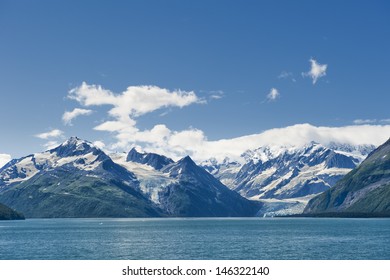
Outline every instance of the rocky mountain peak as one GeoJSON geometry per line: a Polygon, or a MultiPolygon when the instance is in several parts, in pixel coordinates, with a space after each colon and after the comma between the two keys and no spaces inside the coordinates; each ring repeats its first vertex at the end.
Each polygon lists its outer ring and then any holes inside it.
{"type": "Polygon", "coordinates": [[[81,139],[77,137],[71,137],[68,139],[59,146],[49,151],[52,153],[56,153],[58,157],[62,157],[77,156],[87,154],[92,152],[96,155],[102,152],[101,151],[101,150],[96,147],[90,142],[81,139]]]}
{"type": "Polygon", "coordinates": [[[151,166],[157,170],[161,170],[164,167],[174,162],[173,161],[173,160],[167,157],[153,153],[142,153],[138,152],[135,148],[132,148],[128,154],[126,158],[127,163],[128,162],[134,162],[144,164],[151,166]]]}

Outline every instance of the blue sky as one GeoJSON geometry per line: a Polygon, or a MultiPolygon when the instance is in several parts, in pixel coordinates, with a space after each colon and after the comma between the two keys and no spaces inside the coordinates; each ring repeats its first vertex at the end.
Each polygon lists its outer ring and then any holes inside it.
{"type": "MultiPolygon", "coordinates": [[[[384,134],[371,136],[382,141],[388,134],[390,94],[390,1],[147,1],[0,1],[0,118],[1,122],[0,153],[17,157],[40,151],[73,135],[92,141],[101,141],[110,150],[125,150],[134,144],[163,152],[168,142],[185,155],[188,150],[177,143],[183,141],[202,149],[199,142],[229,139],[256,134],[275,128],[282,128],[308,123],[315,127],[337,128],[364,125],[383,128],[384,134]],[[100,89],[118,97],[132,87],[135,93],[140,85],[155,86],[147,92],[160,96],[179,94],[177,99],[151,107],[147,112],[127,111],[134,123],[125,132],[113,129],[95,129],[104,123],[121,119],[127,114],[124,108],[121,115],[112,115],[108,111],[118,106],[117,101],[89,105],[85,103],[92,96],[81,98],[83,90],[100,89]],[[77,108],[85,111],[69,121],[63,121],[63,114],[77,108]],[[151,133],[141,135],[139,139],[156,139],[146,141],[118,140],[126,136],[132,138],[132,131],[151,133]],[[308,75],[312,67],[311,58],[317,67],[316,77],[308,75]],[[158,141],[162,134],[169,138],[165,143],[158,141]],[[173,134],[178,139],[169,139],[173,134]],[[184,99],[193,96],[195,100],[184,99]]],[[[141,107],[146,104],[134,102],[132,97],[126,101],[141,107]]]]}

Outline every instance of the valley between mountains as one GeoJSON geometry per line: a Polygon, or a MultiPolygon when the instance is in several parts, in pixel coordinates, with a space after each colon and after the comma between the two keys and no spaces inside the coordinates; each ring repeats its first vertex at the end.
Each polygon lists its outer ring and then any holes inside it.
{"type": "Polygon", "coordinates": [[[277,216],[303,213],[307,215],[314,214],[356,213],[366,215],[390,215],[390,141],[377,148],[371,145],[354,146],[343,143],[329,143],[325,145],[313,142],[300,147],[292,146],[277,147],[269,146],[247,151],[238,159],[232,160],[226,157],[221,163],[213,158],[196,163],[188,156],[176,161],[165,156],[153,153],[142,153],[133,148],[127,153],[108,154],[89,142],[76,137],[72,137],[54,149],[12,160],[0,168],[0,205],[9,216],[2,215],[4,219],[22,217],[20,212],[27,218],[104,217],[234,217],[277,216]]]}

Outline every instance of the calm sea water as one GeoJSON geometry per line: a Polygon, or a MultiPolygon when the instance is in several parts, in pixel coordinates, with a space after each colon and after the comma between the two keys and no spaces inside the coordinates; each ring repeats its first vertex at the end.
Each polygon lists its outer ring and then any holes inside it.
{"type": "Polygon", "coordinates": [[[150,259],[390,259],[390,219],[349,219],[283,218],[257,219],[250,219],[33,219],[22,221],[0,221],[0,259],[150,259]]]}

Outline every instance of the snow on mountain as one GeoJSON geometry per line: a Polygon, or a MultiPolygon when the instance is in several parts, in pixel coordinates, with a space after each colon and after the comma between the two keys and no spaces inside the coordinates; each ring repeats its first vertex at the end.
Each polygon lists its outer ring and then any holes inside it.
{"type": "Polygon", "coordinates": [[[13,160],[0,169],[0,202],[17,209],[28,217],[156,217],[162,214],[161,210],[139,190],[139,182],[133,172],[115,163],[101,150],[89,142],[78,138],[72,137],[56,148],[40,153],[33,154],[22,158],[13,160]]]}
{"type": "MultiPolygon", "coordinates": [[[[258,215],[273,215],[290,214],[302,212],[308,200],[314,195],[327,190],[352,169],[359,165],[375,147],[368,145],[355,145],[332,143],[325,145],[312,142],[304,146],[266,146],[244,152],[239,159],[232,160],[228,158],[219,163],[214,157],[201,163],[202,169],[188,156],[176,162],[162,155],[151,153],[141,153],[133,149],[128,153],[113,154],[109,156],[91,143],[73,136],[58,147],[41,153],[32,154],[22,158],[12,160],[0,168],[0,192],[17,185],[28,185],[31,178],[43,181],[57,174],[68,174],[94,179],[109,185],[113,182],[122,188],[127,185],[125,192],[133,192],[136,197],[140,196],[140,203],[146,199],[170,215],[179,216],[228,216],[247,215],[261,204],[251,204],[240,196],[261,202],[263,206],[258,215]],[[227,206],[237,204],[231,209],[227,206]],[[230,191],[226,186],[239,194],[230,191]]],[[[96,183],[89,181],[91,186],[96,183]]],[[[60,185],[62,179],[57,179],[60,185]]]]}
{"type": "MultiPolygon", "coordinates": [[[[122,166],[133,173],[134,173],[139,182],[139,186],[140,190],[156,204],[160,204],[159,199],[159,193],[165,189],[169,184],[177,183],[177,179],[169,177],[169,174],[161,172],[148,164],[149,160],[143,163],[128,161],[129,157],[127,153],[118,153],[116,154],[111,154],[110,156],[114,162],[122,166]]],[[[134,155],[135,148],[130,151],[134,155]]],[[[142,156],[146,154],[140,154],[142,156]]],[[[147,158],[146,156],[141,158],[147,158]]]]}
{"type": "Polygon", "coordinates": [[[345,153],[343,154],[353,155],[358,158],[360,158],[362,162],[376,147],[373,145],[354,145],[342,143],[331,142],[325,146],[339,153],[345,153]]]}
{"type": "Polygon", "coordinates": [[[11,160],[11,156],[8,154],[1,154],[0,152],[0,168],[2,167],[11,160]]]}
{"type": "Polygon", "coordinates": [[[192,161],[191,157],[186,157],[176,162],[162,155],[143,153],[139,153],[134,149],[128,153],[108,155],[91,143],[78,138],[72,137],[56,148],[40,153],[33,154],[22,158],[13,160],[0,169],[0,201],[8,204],[24,213],[29,217],[89,217],[118,216],[122,217],[137,216],[157,216],[161,215],[178,216],[254,216],[260,207],[261,203],[247,200],[225,186],[202,168],[192,161]]]}
{"type": "Polygon", "coordinates": [[[124,167],[136,175],[139,184],[139,188],[144,194],[169,215],[176,216],[254,216],[261,204],[252,202],[247,200],[228,188],[198,165],[188,156],[185,157],[176,162],[170,159],[160,155],[150,153],[140,153],[133,149],[126,155],[125,153],[110,155],[114,162],[124,167]]]}
{"type": "Polygon", "coordinates": [[[232,161],[228,158],[225,158],[222,163],[218,163],[216,159],[214,158],[204,161],[200,164],[205,170],[214,175],[217,174],[219,175],[218,178],[223,184],[227,186],[231,186],[234,184],[234,180],[237,173],[238,173],[242,166],[243,165],[236,161],[232,161]]]}
{"type": "Polygon", "coordinates": [[[33,154],[17,159],[12,160],[0,169],[0,187],[28,180],[42,170],[50,170],[62,166],[70,165],[81,170],[90,171],[95,169],[100,165],[103,160],[108,158],[101,150],[92,145],[92,143],[82,140],[76,137],[71,137],[61,145],[53,149],[40,153],[33,154]]]}
{"type": "Polygon", "coordinates": [[[233,217],[241,217],[254,216],[262,205],[261,203],[247,200],[235,192],[231,190],[217,179],[201,167],[196,164],[188,155],[178,161],[170,164],[163,168],[161,171],[178,180],[178,183],[170,185],[162,192],[160,201],[168,213],[178,216],[191,216],[220,217],[224,216],[233,217]]]}
{"type": "Polygon", "coordinates": [[[247,198],[255,200],[274,199],[288,199],[301,198],[322,192],[330,188],[340,179],[352,169],[358,165],[375,147],[368,145],[355,146],[342,144],[332,143],[327,146],[312,142],[302,147],[292,146],[267,146],[245,152],[242,156],[244,163],[224,161],[223,163],[219,163],[214,160],[210,160],[202,163],[202,166],[214,176],[222,181],[229,187],[247,198]]]}

